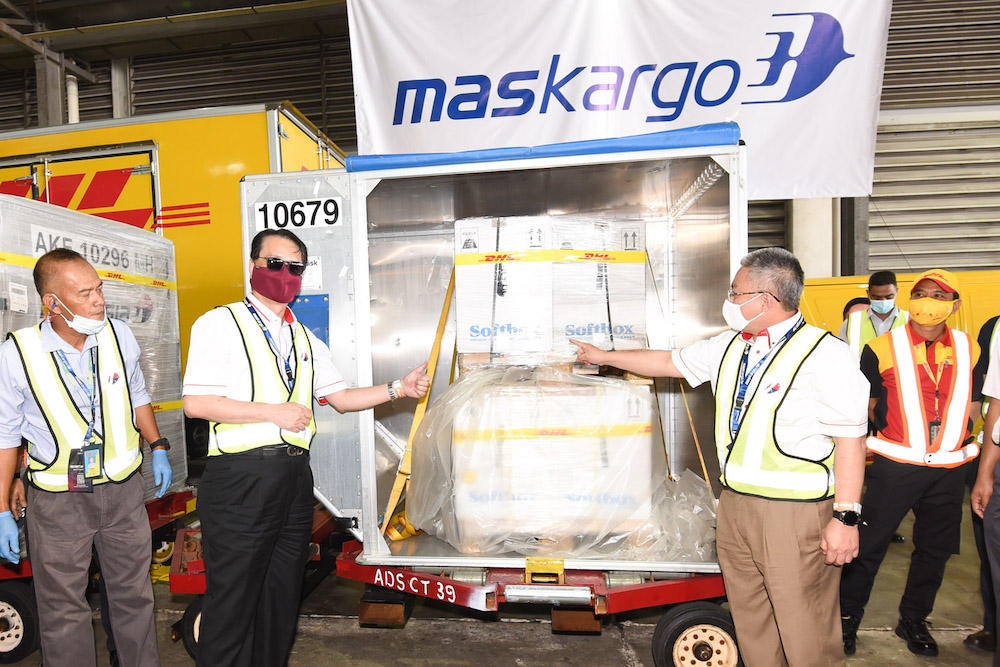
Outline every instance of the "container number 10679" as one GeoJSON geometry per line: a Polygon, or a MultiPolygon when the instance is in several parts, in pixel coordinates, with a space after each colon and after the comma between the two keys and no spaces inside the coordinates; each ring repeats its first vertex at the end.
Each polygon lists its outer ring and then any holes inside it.
{"type": "Polygon", "coordinates": [[[341,216],[342,198],[337,197],[318,199],[260,202],[255,211],[256,230],[295,228],[303,228],[319,226],[331,226],[340,224],[341,216]]]}

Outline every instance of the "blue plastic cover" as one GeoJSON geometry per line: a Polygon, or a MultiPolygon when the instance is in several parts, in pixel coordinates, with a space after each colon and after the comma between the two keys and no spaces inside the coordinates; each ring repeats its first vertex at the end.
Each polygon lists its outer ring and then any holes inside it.
{"type": "Polygon", "coordinates": [[[486,149],[447,153],[402,154],[353,156],[346,158],[346,169],[350,172],[356,172],[469,163],[504,161],[532,158],[556,157],[699,147],[737,145],[740,139],[740,130],[736,123],[726,122],[624,137],[549,144],[531,147],[517,147],[486,149]]]}

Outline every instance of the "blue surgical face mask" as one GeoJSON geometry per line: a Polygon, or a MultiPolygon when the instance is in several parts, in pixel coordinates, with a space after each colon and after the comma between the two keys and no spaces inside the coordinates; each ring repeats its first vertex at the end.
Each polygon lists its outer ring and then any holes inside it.
{"type": "Polygon", "coordinates": [[[887,314],[891,312],[895,306],[895,298],[891,299],[879,300],[872,299],[870,308],[879,314],[887,314]]]}

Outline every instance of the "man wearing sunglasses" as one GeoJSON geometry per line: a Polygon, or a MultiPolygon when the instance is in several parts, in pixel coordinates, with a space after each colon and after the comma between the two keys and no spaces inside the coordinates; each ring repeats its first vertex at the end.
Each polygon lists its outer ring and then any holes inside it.
{"type": "Polygon", "coordinates": [[[197,663],[206,666],[285,664],[294,639],[301,586],[313,518],[312,478],[307,451],[317,428],[313,417],[313,399],[324,399],[339,412],[364,410],[399,397],[422,397],[430,386],[425,363],[400,380],[372,387],[348,388],[333,364],[329,348],[297,320],[288,305],[299,291],[308,256],[304,242],[288,230],[264,230],[251,243],[250,280],[251,294],[243,301],[213,309],[194,322],[183,389],[186,415],[209,420],[209,460],[200,483],[199,494],[207,584],[204,598],[197,663]]]}

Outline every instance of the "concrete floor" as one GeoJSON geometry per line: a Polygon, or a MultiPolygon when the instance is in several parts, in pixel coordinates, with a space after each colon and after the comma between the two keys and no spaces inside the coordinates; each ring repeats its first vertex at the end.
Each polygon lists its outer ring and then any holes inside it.
{"type": "MultiPolygon", "coordinates": [[[[429,601],[419,601],[407,626],[399,631],[358,627],[356,606],[364,588],[359,583],[330,576],[303,603],[298,636],[289,664],[295,667],[390,667],[471,667],[557,665],[652,667],[651,639],[660,611],[635,612],[607,619],[601,636],[552,634],[547,608],[502,607],[500,621],[487,620],[462,608],[429,601]]],[[[894,635],[898,602],[905,579],[911,543],[893,544],[876,580],[874,592],[859,634],[858,653],[847,660],[849,667],[881,665],[933,665],[939,667],[971,667],[992,665],[992,655],[974,652],[961,645],[965,636],[981,627],[982,609],[978,585],[978,560],[967,510],[964,522],[962,553],[949,561],[945,582],[937,598],[932,630],[941,650],[938,658],[921,658],[909,653],[903,641],[894,635]]],[[[181,642],[170,641],[170,626],[180,619],[192,596],[170,594],[166,584],[155,584],[161,662],[166,667],[193,665],[181,642]]],[[[107,664],[103,633],[95,611],[95,630],[99,638],[99,665],[107,664]]],[[[37,653],[16,665],[38,665],[41,656],[37,653]]],[[[900,531],[908,538],[913,517],[908,517],[900,531]]]]}

